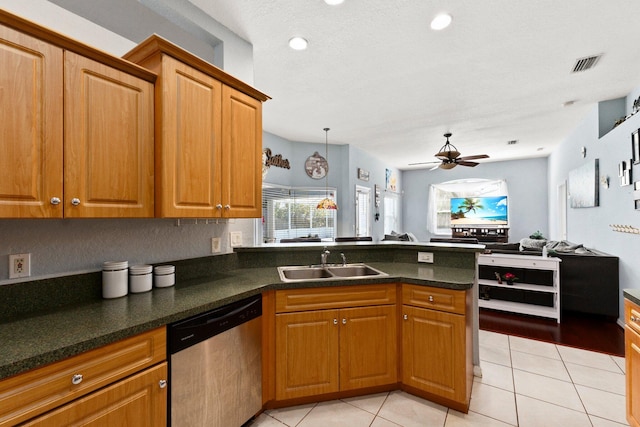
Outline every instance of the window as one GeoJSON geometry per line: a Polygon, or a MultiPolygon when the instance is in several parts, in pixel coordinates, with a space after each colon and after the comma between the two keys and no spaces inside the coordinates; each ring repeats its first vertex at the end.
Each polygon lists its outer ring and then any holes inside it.
{"type": "Polygon", "coordinates": [[[370,221],[371,215],[371,205],[370,188],[356,185],[356,237],[365,236],[371,236],[371,225],[370,221]]]}
{"type": "Polygon", "coordinates": [[[469,179],[464,179],[435,184],[430,186],[427,226],[429,232],[435,235],[451,235],[450,220],[450,199],[453,197],[462,197],[497,196],[508,195],[507,184],[505,180],[469,179]]]}
{"type": "Polygon", "coordinates": [[[399,232],[401,229],[400,219],[401,215],[400,206],[400,199],[399,194],[386,191],[384,197],[384,209],[383,213],[384,223],[384,234],[389,235],[393,232],[399,232]]]}
{"type": "MultiPolygon", "coordinates": [[[[333,239],[336,234],[336,210],[322,210],[315,207],[327,194],[327,188],[292,188],[263,184],[262,207],[262,234],[261,241],[268,243],[278,242],[284,238],[290,238],[316,236],[325,239],[333,239]]],[[[328,188],[329,197],[336,198],[336,190],[328,188]]]]}

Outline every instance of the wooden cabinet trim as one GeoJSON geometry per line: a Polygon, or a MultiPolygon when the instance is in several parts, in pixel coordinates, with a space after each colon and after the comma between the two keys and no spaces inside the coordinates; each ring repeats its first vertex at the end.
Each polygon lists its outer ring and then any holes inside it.
{"type": "Polygon", "coordinates": [[[358,306],[364,306],[396,304],[396,284],[380,284],[378,285],[360,285],[329,287],[307,288],[280,290],[276,291],[276,313],[353,307],[358,306]]]}
{"type": "Polygon", "coordinates": [[[166,334],[165,327],[161,327],[48,365],[0,381],[0,427],[10,426],[31,418],[121,379],[166,359],[166,334]],[[82,381],[75,386],[72,382],[72,377],[77,374],[83,375],[82,381]]]}
{"type": "Polygon", "coordinates": [[[116,57],[98,49],[92,47],[28,20],[12,14],[4,10],[0,9],[0,23],[67,50],[98,61],[150,82],[155,82],[157,76],[155,73],[124,59],[116,57]]]}
{"type": "Polygon", "coordinates": [[[626,298],[624,302],[625,312],[625,324],[637,333],[640,334],[640,307],[627,299],[626,298]],[[632,317],[637,320],[632,320],[632,317]]]}
{"type": "Polygon", "coordinates": [[[185,50],[160,36],[154,33],[122,57],[128,60],[137,63],[144,61],[151,56],[161,52],[189,65],[196,69],[213,77],[227,85],[243,92],[262,102],[267,101],[270,97],[238,79],[230,75],[219,68],[185,50]]]}

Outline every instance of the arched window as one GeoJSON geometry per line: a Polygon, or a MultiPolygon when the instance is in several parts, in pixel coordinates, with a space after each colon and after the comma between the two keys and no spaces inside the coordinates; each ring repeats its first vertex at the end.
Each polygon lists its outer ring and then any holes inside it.
{"type": "Polygon", "coordinates": [[[472,179],[460,179],[431,185],[429,191],[429,206],[427,218],[427,228],[430,233],[434,235],[451,235],[450,220],[451,220],[450,201],[451,198],[459,198],[489,196],[508,196],[508,190],[506,180],[472,179]]]}

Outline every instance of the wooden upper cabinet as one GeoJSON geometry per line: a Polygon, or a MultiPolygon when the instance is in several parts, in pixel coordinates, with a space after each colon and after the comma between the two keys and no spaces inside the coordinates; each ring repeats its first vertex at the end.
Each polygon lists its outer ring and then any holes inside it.
{"type": "Polygon", "coordinates": [[[45,218],[80,217],[153,217],[153,85],[156,75],[136,65],[109,55],[6,12],[0,9],[0,171],[0,217],[45,218]]]}
{"type": "Polygon", "coordinates": [[[62,204],[55,205],[50,202],[51,198],[63,199],[63,49],[0,24],[0,118],[0,168],[2,175],[0,182],[0,217],[28,217],[61,218],[63,214],[62,204]]]}
{"type": "Polygon", "coordinates": [[[223,146],[222,151],[223,167],[222,196],[224,205],[223,216],[227,217],[246,218],[261,216],[262,180],[262,103],[255,99],[243,93],[228,86],[223,86],[223,146]]]}
{"type": "Polygon", "coordinates": [[[216,67],[154,34],[128,53],[124,57],[159,74],[156,86],[156,217],[194,217],[199,218],[222,217],[261,217],[262,104],[268,97],[216,67]]]}
{"type": "Polygon", "coordinates": [[[65,94],[64,111],[65,136],[64,153],[64,217],[153,217],[154,207],[153,185],[154,173],[153,127],[153,84],[72,52],[65,52],[64,73],[65,94]]]}

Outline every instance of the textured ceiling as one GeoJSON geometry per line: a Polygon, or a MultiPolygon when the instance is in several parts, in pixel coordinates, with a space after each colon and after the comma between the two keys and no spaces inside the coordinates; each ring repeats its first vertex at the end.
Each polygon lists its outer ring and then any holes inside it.
{"type": "Polygon", "coordinates": [[[639,0],[446,0],[347,0],[340,6],[329,6],[321,0],[189,0],[194,5],[254,45],[254,86],[272,97],[264,106],[264,130],[293,141],[324,142],[323,127],[330,127],[329,143],[352,144],[402,170],[411,162],[436,160],[432,155],[444,144],[444,132],[453,132],[452,143],[465,155],[488,153],[491,161],[546,156],[566,137],[599,101],[622,97],[640,84],[640,43],[636,34],[640,13],[639,0]],[[443,10],[453,15],[453,25],[437,33],[428,28],[432,18],[443,10]],[[604,55],[592,70],[571,74],[576,59],[597,54],[604,55]],[[289,38],[298,35],[310,40],[307,51],[293,51],[286,45],[289,38]],[[508,140],[518,140],[518,144],[506,146],[508,140]],[[566,101],[575,101],[572,106],[562,107],[566,101]]]}

